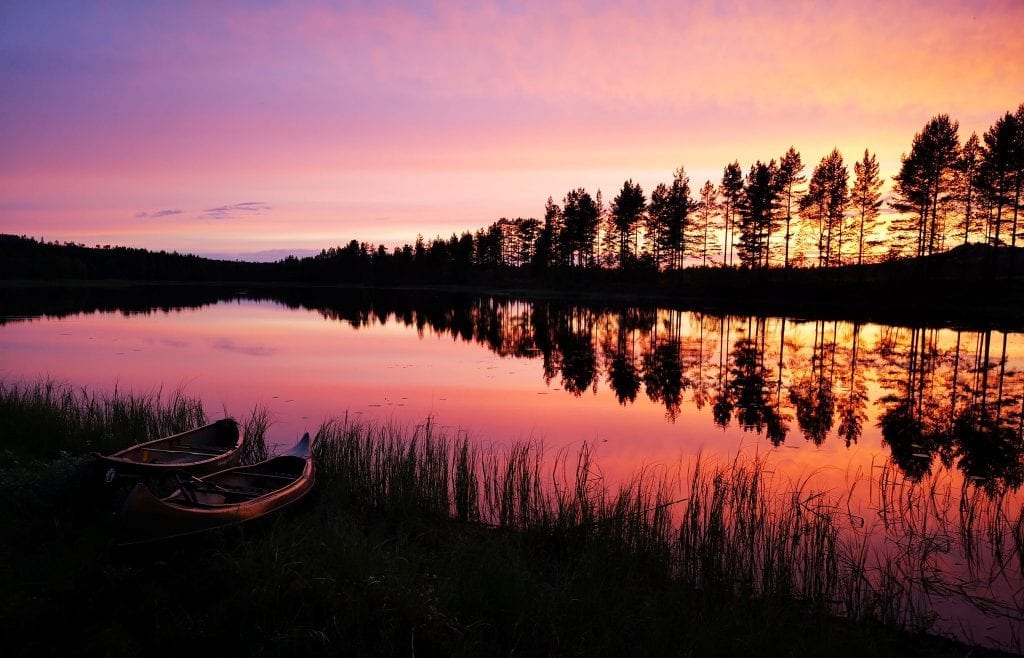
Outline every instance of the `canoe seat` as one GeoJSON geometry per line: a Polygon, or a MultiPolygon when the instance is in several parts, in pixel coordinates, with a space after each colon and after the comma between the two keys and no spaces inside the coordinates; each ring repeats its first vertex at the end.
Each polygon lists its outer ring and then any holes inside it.
{"type": "Polygon", "coordinates": [[[180,490],[182,498],[177,502],[190,506],[205,508],[215,508],[225,505],[233,505],[252,500],[266,493],[270,490],[254,488],[241,488],[223,487],[219,485],[187,485],[180,490]]]}
{"type": "Polygon", "coordinates": [[[149,448],[144,448],[145,451],[164,454],[181,454],[199,456],[217,456],[223,453],[197,450],[183,450],[171,449],[149,448]]]}
{"type": "Polygon", "coordinates": [[[199,454],[207,454],[211,456],[223,454],[225,451],[203,446],[196,446],[185,444],[179,444],[176,448],[199,454]]]}
{"type": "Polygon", "coordinates": [[[218,485],[212,486],[200,486],[196,487],[196,491],[213,493],[228,494],[250,498],[254,498],[269,492],[271,490],[252,487],[227,487],[218,485]]]}
{"type": "Polygon", "coordinates": [[[264,473],[244,471],[235,471],[236,474],[250,476],[291,481],[297,480],[300,476],[298,475],[288,475],[264,473]]]}

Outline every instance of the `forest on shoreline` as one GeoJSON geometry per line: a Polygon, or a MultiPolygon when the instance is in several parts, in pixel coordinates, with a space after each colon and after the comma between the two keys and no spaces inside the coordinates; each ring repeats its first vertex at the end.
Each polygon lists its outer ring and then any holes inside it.
{"type": "Polygon", "coordinates": [[[0,235],[0,280],[87,281],[108,280],[405,286],[444,284],[630,295],[691,300],[801,301],[809,308],[831,304],[940,306],[1005,307],[1021,301],[1024,229],[1021,192],[1024,185],[1024,103],[1014,113],[1006,112],[979,138],[976,133],[961,142],[958,122],[943,114],[932,117],[914,137],[886,200],[876,158],[867,148],[851,172],[837,149],[822,158],[807,179],[800,153],[793,146],[777,160],[753,163],[745,177],[738,161],[725,166],[719,185],[706,181],[694,197],[686,171],[680,166],[669,184],[660,184],[647,196],[638,184],[628,179],[610,203],[580,187],[567,192],[559,205],[549,196],[543,218],[504,218],[476,231],[415,242],[391,249],[353,240],[306,258],[289,257],[272,263],[215,260],[192,255],[119,246],[48,242],[24,236],[0,235]]]}
{"type": "Polygon", "coordinates": [[[51,312],[68,293],[48,293],[43,300],[30,291],[33,287],[78,284],[97,289],[90,297],[133,299],[142,290],[173,283],[182,293],[161,292],[158,296],[186,301],[205,296],[200,287],[271,288],[338,286],[376,288],[432,288],[529,297],[551,297],[577,301],[639,303],[757,314],[795,314],[799,316],[906,324],[927,323],[938,325],[1024,327],[1024,247],[999,248],[973,244],[928,257],[900,259],[883,263],[824,268],[785,268],[697,267],[669,271],[556,268],[534,278],[515,268],[452,267],[449,262],[415,258],[399,269],[394,261],[380,261],[356,248],[340,250],[331,258],[288,259],[274,263],[211,260],[195,256],[122,247],[94,248],[77,245],[44,243],[23,237],[0,234],[0,300],[11,311],[51,312]],[[115,286],[108,296],[95,286],[115,286]]]}

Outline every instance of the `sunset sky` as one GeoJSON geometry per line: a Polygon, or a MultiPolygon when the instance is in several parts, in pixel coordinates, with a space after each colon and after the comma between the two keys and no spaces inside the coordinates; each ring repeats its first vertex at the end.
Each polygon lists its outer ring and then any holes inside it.
{"type": "Polygon", "coordinates": [[[54,240],[219,254],[324,248],[354,239],[391,245],[483,227],[503,216],[542,216],[544,202],[580,185],[610,200],[627,177],[640,182],[646,192],[684,165],[695,189],[708,177],[717,183],[726,162],[776,158],[794,144],[809,168],[836,145],[850,163],[870,148],[891,177],[915,133],[935,114],[946,113],[960,122],[962,139],[1024,102],[1024,2],[951,0],[912,2],[427,2],[13,2],[0,3],[0,231],[54,240]]]}

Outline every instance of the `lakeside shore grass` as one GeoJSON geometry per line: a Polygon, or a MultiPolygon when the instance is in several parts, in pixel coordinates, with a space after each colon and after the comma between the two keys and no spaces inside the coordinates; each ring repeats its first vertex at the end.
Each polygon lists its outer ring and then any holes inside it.
{"type": "MultiPolygon", "coordinates": [[[[536,443],[491,450],[425,423],[412,429],[334,419],[322,424],[314,444],[319,482],[302,508],[259,525],[212,533],[196,541],[152,547],[126,557],[108,545],[116,520],[116,497],[101,487],[87,455],[100,436],[109,450],[206,420],[199,403],[185,395],[98,394],[45,382],[0,385],[4,459],[0,466],[2,512],[0,629],[17,655],[91,654],[120,655],[199,649],[209,642],[229,642],[239,654],[270,655],[298,651],[319,655],[639,655],[984,655],[975,649],[924,634],[929,622],[905,587],[907,564],[923,573],[933,568],[935,555],[918,551],[876,560],[866,533],[852,539],[840,531],[849,520],[841,501],[794,483],[775,482],[764,459],[739,459],[721,465],[699,457],[677,476],[647,470],[619,488],[606,485],[586,448],[547,457],[536,443]],[[66,430],[39,445],[37,421],[66,430]]],[[[257,408],[244,420],[252,461],[264,457],[269,418],[257,408]]],[[[1012,539],[1023,525],[1000,508],[1004,568],[1020,568],[1020,544],[1012,539]]],[[[987,502],[975,501],[963,511],[976,552],[983,553],[992,530],[981,523],[987,502]]],[[[883,474],[887,495],[914,509],[945,498],[935,488],[918,506],[894,478],[883,474]]],[[[925,539],[950,533],[951,528],[928,528],[912,513],[899,521],[925,539]]]]}

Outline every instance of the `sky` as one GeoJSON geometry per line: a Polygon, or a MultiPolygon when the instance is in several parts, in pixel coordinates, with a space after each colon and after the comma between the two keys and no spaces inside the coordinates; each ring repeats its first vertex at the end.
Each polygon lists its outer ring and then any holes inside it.
{"type": "Polygon", "coordinates": [[[315,251],[356,240],[391,246],[483,228],[501,217],[542,217],[545,200],[582,186],[611,200],[627,178],[649,191],[684,166],[694,193],[707,178],[717,183],[726,163],[776,159],[791,145],[801,152],[809,174],[820,158],[837,146],[850,164],[870,148],[890,178],[927,119],[944,112],[960,122],[961,138],[985,131],[998,117],[1024,103],[1024,2],[952,0],[909,2],[722,1],[498,2],[186,2],[64,2],[0,0],[0,232],[53,240],[251,257],[315,251]]]}

